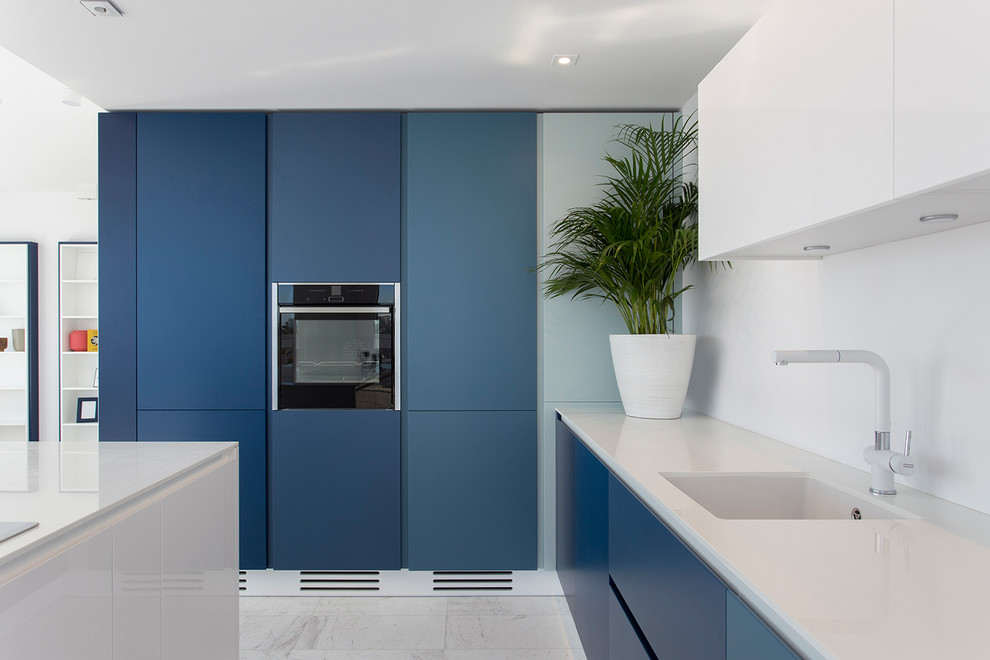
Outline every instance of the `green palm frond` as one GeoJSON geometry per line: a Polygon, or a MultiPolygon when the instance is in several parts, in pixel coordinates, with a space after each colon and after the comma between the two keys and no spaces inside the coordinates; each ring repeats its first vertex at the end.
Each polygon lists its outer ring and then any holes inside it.
{"type": "Polygon", "coordinates": [[[628,155],[617,157],[606,153],[604,158],[614,172],[604,178],[602,199],[591,206],[572,209],[556,223],[552,231],[555,242],[537,269],[549,272],[543,288],[545,297],[600,298],[615,303],[631,334],[667,333],[674,317],[674,301],[691,286],[674,289],[675,274],[695,262],[698,242],[697,210],[699,190],[693,182],[694,172],[684,164],[685,158],[697,150],[697,124],[692,117],[679,116],[662,129],[630,124],[620,125],[613,141],[628,151],[628,155]]]}

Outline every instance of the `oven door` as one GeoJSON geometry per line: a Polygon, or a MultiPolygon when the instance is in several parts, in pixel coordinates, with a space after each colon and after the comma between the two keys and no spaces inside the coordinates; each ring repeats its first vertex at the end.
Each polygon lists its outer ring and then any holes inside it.
{"type": "Polygon", "coordinates": [[[393,312],[391,307],[330,307],[278,307],[278,372],[277,409],[395,409],[393,312]]]}

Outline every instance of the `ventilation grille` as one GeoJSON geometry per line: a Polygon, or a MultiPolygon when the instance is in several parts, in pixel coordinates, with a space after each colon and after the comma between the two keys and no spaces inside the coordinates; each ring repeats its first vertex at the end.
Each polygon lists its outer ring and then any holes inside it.
{"type": "Polygon", "coordinates": [[[478,592],[513,591],[513,571],[433,571],[433,591],[474,591],[478,592]]]}
{"type": "Polygon", "coordinates": [[[380,591],[380,571],[299,571],[299,592],[305,592],[380,591]]]}

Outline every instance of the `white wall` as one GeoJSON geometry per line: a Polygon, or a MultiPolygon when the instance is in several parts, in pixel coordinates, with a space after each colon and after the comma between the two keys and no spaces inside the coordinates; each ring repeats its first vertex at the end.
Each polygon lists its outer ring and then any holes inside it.
{"type": "Polygon", "coordinates": [[[0,192],[0,241],[33,241],[39,244],[39,427],[41,441],[57,441],[59,437],[59,363],[60,343],[58,317],[58,243],[69,241],[97,241],[97,202],[78,200],[73,193],[43,192],[0,192]]]}
{"type": "Polygon", "coordinates": [[[794,365],[776,368],[771,361],[771,350],[828,348],[873,350],[888,362],[892,377],[892,447],[899,450],[905,429],[914,431],[913,452],[919,459],[918,474],[898,482],[990,514],[990,488],[986,488],[986,466],[990,464],[990,439],[984,409],[990,397],[990,312],[984,287],[990,280],[990,263],[985,254],[990,238],[988,223],[827,257],[820,261],[734,262],[731,270],[710,274],[706,268],[695,268],[686,278],[698,287],[684,296],[684,332],[699,334],[698,350],[686,407],[865,470],[861,450],[872,443],[874,394],[872,370],[864,365],[794,365]]]}

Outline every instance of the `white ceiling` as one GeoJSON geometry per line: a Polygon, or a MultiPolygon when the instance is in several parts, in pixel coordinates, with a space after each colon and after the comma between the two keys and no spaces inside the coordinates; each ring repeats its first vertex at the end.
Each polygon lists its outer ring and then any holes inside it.
{"type": "Polygon", "coordinates": [[[329,0],[114,0],[123,18],[96,18],[75,0],[0,0],[0,190],[72,190],[76,183],[96,183],[96,114],[100,107],[113,110],[172,109],[394,109],[659,110],[680,108],[695,92],[698,83],[774,0],[499,0],[482,4],[468,0],[362,0],[347,3],[329,0]],[[65,85],[93,101],[75,109],[60,104],[65,85]],[[552,54],[580,54],[575,67],[551,66],[552,54]]]}
{"type": "Polygon", "coordinates": [[[267,0],[114,0],[123,18],[96,18],[75,0],[0,0],[0,44],[106,109],[502,109],[561,110],[584,109],[679,109],[693,94],[697,84],[768,6],[770,0],[501,0],[482,3],[469,0],[267,0]],[[580,53],[578,65],[569,68],[550,65],[552,54],[580,53]]]}

